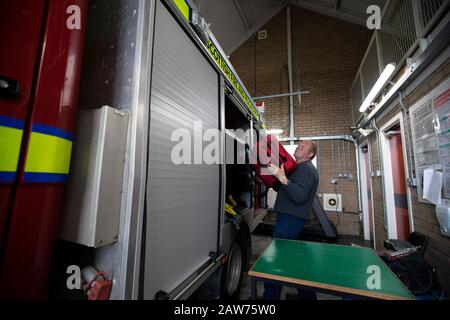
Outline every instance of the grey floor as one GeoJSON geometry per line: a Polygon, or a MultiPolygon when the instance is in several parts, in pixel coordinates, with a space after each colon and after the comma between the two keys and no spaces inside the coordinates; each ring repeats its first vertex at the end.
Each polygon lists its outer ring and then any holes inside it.
{"type": "MultiPolygon", "coordinates": [[[[251,266],[256,262],[257,258],[261,255],[268,246],[272,240],[271,236],[267,235],[253,234],[252,237],[252,253],[251,266]]],[[[341,236],[337,243],[337,244],[348,245],[353,244],[361,246],[370,247],[371,243],[364,240],[358,237],[348,236],[350,237],[341,236]]],[[[249,300],[251,297],[251,287],[249,278],[247,274],[244,274],[243,282],[241,288],[239,298],[241,300],[249,300]]],[[[321,293],[317,293],[317,300],[343,300],[339,297],[321,293]]],[[[291,293],[295,294],[298,292],[293,288],[283,287],[281,295],[281,299],[284,300],[286,293],[291,293]]],[[[262,299],[264,288],[262,282],[258,282],[257,287],[257,299],[262,299]]]]}

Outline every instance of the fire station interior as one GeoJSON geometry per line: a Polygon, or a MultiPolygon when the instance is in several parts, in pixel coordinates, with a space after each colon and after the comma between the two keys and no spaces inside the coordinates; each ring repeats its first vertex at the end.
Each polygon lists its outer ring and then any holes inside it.
{"type": "Polygon", "coordinates": [[[245,0],[223,1],[185,0],[136,0],[111,2],[100,0],[37,0],[26,4],[24,0],[0,2],[0,30],[15,30],[0,34],[0,71],[0,299],[105,300],[273,301],[348,300],[449,300],[450,283],[450,0],[245,0]],[[262,158],[269,157],[272,168],[262,158]]]}

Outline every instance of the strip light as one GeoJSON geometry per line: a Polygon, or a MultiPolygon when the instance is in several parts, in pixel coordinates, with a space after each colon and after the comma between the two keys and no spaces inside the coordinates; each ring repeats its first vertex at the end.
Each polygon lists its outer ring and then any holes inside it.
{"type": "Polygon", "coordinates": [[[275,129],[271,130],[267,130],[266,133],[270,135],[271,134],[282,134],[284,131],[280,129],[275,129]]]}
{"type": "Polygon", "coordinates": [[[362,113],[366,112],[369,107],[380,92],[384,87],[392,75],[395,70],[395,65],[393,64],[388,64],[371,90],[361,106],[359,110],[362,113]]]}
{"type": "Polygon", "coordinates": [[[416,62],[410,66],[408,70],[396,83],[390,90],[386,96],[381,100],[368,116],[368,120],[371,120],[375,115],[387,102],[397,91],[409,78],[412,74],[417,68],[416,62]]]}

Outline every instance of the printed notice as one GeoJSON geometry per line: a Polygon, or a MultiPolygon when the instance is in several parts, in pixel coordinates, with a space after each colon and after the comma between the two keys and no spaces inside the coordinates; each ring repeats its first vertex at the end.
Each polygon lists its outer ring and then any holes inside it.
{"type": "Polygon", "coordinates": [[[427,200],[435,205],[440,205],[441,203],[442,177],[442,173],[431,169],[426,169],[423,173],[424,184],[423,189],[423,198],[427,200]]]}

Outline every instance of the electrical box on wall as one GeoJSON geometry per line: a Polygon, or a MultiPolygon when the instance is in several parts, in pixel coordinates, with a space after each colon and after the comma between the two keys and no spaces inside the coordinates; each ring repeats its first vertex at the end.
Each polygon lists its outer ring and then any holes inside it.
{"type": "Polygon", "coordinates": [[[323,197],[323,207],[325,211],[336,212],[342,212],[342,195],[340,194],[324,194],[323,197]]]}
{"type": "Polygon", "coordinates": [[[100,109],[80,111],[77,116],[77,126],[69,182],[66,188],[61,220],[60,239],[91,247],[99,247],[117,241],[118,237],[125,155],[128,117],[126,113],[121,112],[110,107],[105,106],[100,109]]]}

